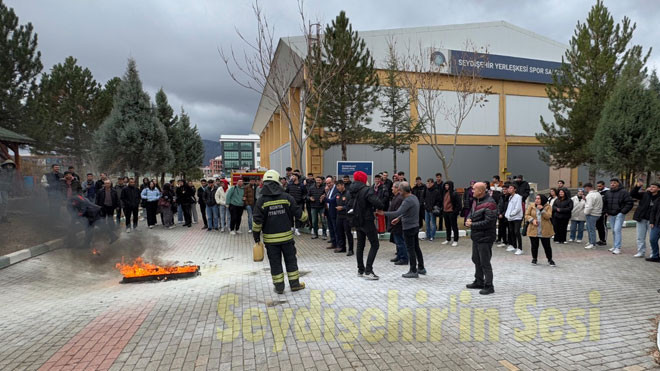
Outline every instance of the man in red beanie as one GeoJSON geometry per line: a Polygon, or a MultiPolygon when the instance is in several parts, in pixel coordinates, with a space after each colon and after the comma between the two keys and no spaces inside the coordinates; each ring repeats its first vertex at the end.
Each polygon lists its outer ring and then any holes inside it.
{"type": "Polygon", "coordinates": [[[374,212],[377,210],[383,210],[384,206],[382,202],[375,194],[373,188],[367,186],[367,174],[361,171],[356,171],[353,176],[354,180],[349,189],[353,202],[347,213],[350,225],[356,228],[357,240],[357,244],[356,255],[358,267],[358,276],[373,280],[378,280],[379,278],[374,272],[372,266],[379,248],[378,234],[374,222],[374,212]],[[368,255],[366,267],[364,266],[363,254],[367,238],[370,243],[370,249],[368,255]]]}

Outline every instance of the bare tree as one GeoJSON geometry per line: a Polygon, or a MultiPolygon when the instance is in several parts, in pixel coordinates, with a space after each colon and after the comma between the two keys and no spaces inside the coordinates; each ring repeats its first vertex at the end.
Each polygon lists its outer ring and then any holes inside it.
{"type": "Polygon", "coordinates": [[[242,87],[253,91],[261,95],[260,107],[264,107],[268,112],[278,112],[288,126],[292,147],[292,152],[298,163],[294,164],[297,168],[302,169],[304,145],[316,127],[316,117],[318,117],[318,108],[311,112],[308,103],[317,95],[324,91],[334,76],[341,72],[342,66],[334,66],[323,71],[324,79],[312,88],[309,76],[316,72],[309,70],[321,65],[320,54],[310,52],[313,46],[320,41],[320,21],[311,22],[305,17],[303,0],[298,0],[298,7],[301,24],[302,37],[279,39],[275,37],[275,30],[266,17],[260,4],[255,0],[252,8],[257,27],[257,33],[253,40],[247,38],[240,30],[236,29],[237,34],[244,45],[242,52],[231,47],[228,51],[220,48],[219,53],[231,78],[242,87]],[[291,88],[300,88],[299,97],[291,92],[291,88]],[[297,101],[291,101],[293,97],[297,101]]]}
{"type": "Polygon", "coordinates": [[[402,69],[407,72],[402,81],[411,92],[417,104],[418,118],[417,125],[421,126],[422,140],[431,147],[436,155],[441,161],[445,178],[450,180],[450,174],[449,170],[454,162],[459,133],[466,119],[475,107],[482,107],[488,102],[487,98],[491,91],[491,86],[487,85],[481,76],[480,70],[488,61],[488,53],[485,48],[477,49],[471,41],[466,40],[463,55],[452,55],[450,61],[439,59],[434,49],[420,46],[418,51],[408,53],[401,61],[402,69]],[[451,151],[442,150],[442,145],[447,145],[440,139],[443,132],[441,125],[446,122],[452,129],[453,140],[451,144],[451,151]],[[462,59],[462,66],[457,65],[458,59],[462,59]],[[452,98],[447,98],[447,93],[451,94],[452,98]],[[446,79],[441,78],[446,75],[446,79]]]}

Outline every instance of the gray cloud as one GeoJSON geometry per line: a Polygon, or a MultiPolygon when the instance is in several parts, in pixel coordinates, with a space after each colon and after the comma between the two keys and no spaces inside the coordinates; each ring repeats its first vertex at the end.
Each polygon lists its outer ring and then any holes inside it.
{"type": "MultiPolygon", "coordinates": [[[[218,47],[241,49],[243,45],[236,35],[235,27],[249,38],[254,38],[255,25],[250,1],[208,0],[179,1],[173,0],[89,0],[85,1],[5,0],[6,4],[15,9],[22,23],[32,22],[39,36],[39,45],[45,69],[63,61],[69,55],[76,57],[81,65],[88,67],[100,83],[123,74],[128,56],[135,58],[146,90],[152,95],[163,86],[176,112],[183,106],[206,139],[217,139],[220,134],[249,133],[259,98],[258,94],[239,87],[230,79],[218,54],[218,47]]],[[[416,1],[412,7],[395,0],[335,1],[307,0],[305,6],[309,18],[318,18],[325,24],[345,9],[356,30],[366,30],[504,20],[550,38],[567,44],[578,20],[584,20],[593,2],[585,0],[573,1],[525,1],[503,0],[499,1],[467,0],[458,2],[416,1]]],[[[657,49],[660,31],[655,25],[660,15],[660,2],[640,0],[624,1],[605,1],[617,22],[626,14],[638,25],[633,42],[657,49]]],[[[272,22],[279,37],[301,34],[296,0],[281,2],[262,1],[265,12],[272,22]]],[[[660,66],[660,59],[652,54],[649,64],[652,69],[660,66]]]]}

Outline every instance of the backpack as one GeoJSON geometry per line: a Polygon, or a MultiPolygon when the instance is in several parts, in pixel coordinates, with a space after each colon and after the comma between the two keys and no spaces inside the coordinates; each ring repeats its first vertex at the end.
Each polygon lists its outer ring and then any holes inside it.
{"type": "Polygon", "coordinates": [[[365,187],[359,190],[355,195],[352,194],[346,205],[347,213],[347,218],[348,224],[352,227],[360,227],[363,219],[363,211],[358,205],[358,199],[366,197],[367,192],[369,191],[369,187],[365,187]]]}

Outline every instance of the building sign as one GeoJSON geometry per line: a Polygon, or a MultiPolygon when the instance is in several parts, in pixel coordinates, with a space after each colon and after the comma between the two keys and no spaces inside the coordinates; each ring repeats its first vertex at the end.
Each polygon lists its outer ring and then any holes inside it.
{"type": "Polygon", "coordinates": [[[337,161],[337,176],[341,177],[345,175],[353,176],[356,171],[362,171],[366,173],[370,178],[373,182],[373,161],[337,161]]]}
{"type": "Polygon", "coordinates": [[[452,74],[457,74],[464,70],[471,71],[475,68],[479,70],[480,76],[484,78],[506,80],[531,82],[536,83],[552,83],[552,73],[560,67],[562,63],[540,60],[530,59],[499,55],[478,53],[454,50],[450,50],[450,61],[449,66],[452,74]]]}

